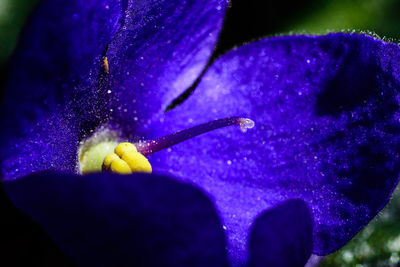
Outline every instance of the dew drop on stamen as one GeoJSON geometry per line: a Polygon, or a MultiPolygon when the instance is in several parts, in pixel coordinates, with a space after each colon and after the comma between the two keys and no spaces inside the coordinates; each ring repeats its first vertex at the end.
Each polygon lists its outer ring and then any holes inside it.
{"type": "Polygon", "coordinates": [[[250,119],[246,118],[241,118],[239,122],[240,130],[244,133],[248,131],[246,130],[253,128],[255,125],[254,121],[250,119]]]}

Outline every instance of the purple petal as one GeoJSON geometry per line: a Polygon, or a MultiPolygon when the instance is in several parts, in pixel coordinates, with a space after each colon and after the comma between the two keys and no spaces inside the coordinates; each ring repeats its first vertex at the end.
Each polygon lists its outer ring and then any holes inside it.
{"type": "Polygon", "coordinates": [[[1,253],[0,262],[0,266],[57,266],[64,267],[71,266],[70,262],[66,256],[56,247],[52,241],[47,235],[43,229],[28,216],[24,214],[14,206],[3,189],[3,184],[0,184],[0,208],[2,216],[0,222],[0,249],[1,253]]]}
{"type": "Polygon", "coordinates": [[[218,130],[185,142],[169,149],[156,153],[149,158],[155,172],[163,172],[189,180],[205,189],[214,197],[229,236],[230,253],[234,259],[243,260],[249,225],[261,211],[289,198],[301,198],[309,204],[315,217],[314,252],[323,255],[338,249],[354,236],[386,203],[398,179],[400,167],[399,155],[400,151],[399,95],[400,81],[400,46],[360,35],[333,34],[319,37],[303,36],[281,37],[259,41],[230,52],[215,62],[210,68],[193,94],[187,101],[155,122],[152,128],[156,137],[218,118],[233,116],[248,117],[255,121],[255,127],[244,134],[234,127],[218,130]]]}
{"type": "Polygon", "coordinates": [[[249,245],[250,256],[249,267],[275,266],[276,267],[303,267],[307,262],[311,254],[313,245],[312,238],[312,231],[313,221],[312,216],[305,202],[299,199],[294,199],[287,201],[272,209],[268,210],[258,217],[255,221],[251,231],[249,245]]]}
{"type": "Polygon", "coordinates": [[[101,102],[97,93],[98,79],[102,71],[102,56],[107,46],[120,27],[122,10],[121,1],[115,0],[64,1],[60,0],[46,0],[40,4],[22,38],[15,54],[11,61],[11,69],[3,99],[1,124],[2,132],[2,174],[7,179],[25,175],[34,171],[52,168],[74,171],[79,139],[100,123],[99,119],[101,102]]]}
{"type": "Polygon", "coordinates": [[[150,1],[136,1],[130,0],[128,4],[124,24],[122,28],[110,45],[106,55],[109,62],[109,73],[104,82],[104,99],[108,105],[113,123],[117,125],[117,129],[125,129],[130,132],[131,138],[141,136],[141,130],[154,113],[163,112],[172,100],[192,85],[204,68],[216,44],[228,1],[224,0],[168,1],[164,0],[150,1]]]}
{"type": "Polygon", "coordinates": [[[86,118],[93,112],[98,101],[96,93],[99,75],[102,69],[103,61],[102,56],[106,48],[121,26],[123,6],[119,0],[98,0],[81,1],[45,0],[39,5],[25,31],[14,56],[11,60],[11,68],[5,95],[4,105],[11,125],[19,126],[19,131],[25,127],[24,120],[28,123],[39,120],[58,108],[62,111],[72,113],[85,112],[86,118]],[[81,108],[77,112],[72,108],[81,108]],[[15,120],[11,120],[10,115],[15,120]]]}
{"type": "Polygon", "coordinates": [[[206,64],[216,43],[227,3],[226,0],[176,2],[172,1],[119,1],[115,0],[82,2],[57,0],[44,2],[36,13],[14,59],[4,101],[2,128],[9,129],[3,132],[2,171],[5,179],[14,179],[39,170],[54,169],[72,172],[76,169],[77,148],[80,141],[103,124],[118,130],[122,137],[133,139],[139,137],[146,120],[155,112],[162,111],[171,101],[194,82],[206,64]],[[102,61],[105,56],[109,63],[109,73],[107,73],[102,61]]]}
{"type": "Polygon", "coordinates": [[[226,266],[225,239],[217,214],[210,200],[199,190],[189,185],[178,182],[164,176],[138,174],[127,176],[103,173],[84,177],[47,172],[34,174],[11,182],[7,182],[5,186],[10,198],[16,206],[40,224],[59,247],[76,263],[83,266],[113,266],[118,265],[139,266],[226,266]]]}

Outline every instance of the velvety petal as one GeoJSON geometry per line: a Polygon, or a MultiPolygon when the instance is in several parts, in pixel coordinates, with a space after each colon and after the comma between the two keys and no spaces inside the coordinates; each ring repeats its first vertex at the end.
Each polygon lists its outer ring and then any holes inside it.
{"type": "Polygon", "coordinates": [[[101,108],[102,103],[98,97],[98,81],[103,69],[102,55],[121,25],[123,7],[120,0],[96,0],[82,1],[46,0],[41,2],[23,34],[16,52],[11,61],[10,72],[2,103],[1,121],[2,137],[2,174],[8,179],[24,175],[32,171],[53,168],[68,170],[75,170],[76,148],[80,138],[100,123],[101,108]]]}
{"type": "Polygon", "coordinates": [[[305,202],[299,199],[293,199],[280,204],[272,209],[268,210],[260,215],[255,221],[251,231],[249,245],[249,251],[250,257],[248,267],[261,267],[265,266],[286,267],[303,267],[307,262],[311,254],[313,245],[312,238],[312,231],[313,221],[312,216],[305,202]]]}
{"type": "Polygon", "coordinates": [[[2,128],[11,129],[3,133],[3,147],[8,149],[2,152],[3,163],[2,172],[6,179],[13,179],[38,170],[51,169],[75,171],[76,165],[78,143],[105,123],[119,133],[122,137],[136,138],[142,134],[137,122],[142,126],[148,117],[157,111],[162,111],[174,97],[178,95],[193,83],[204,67],[215,45],[227,4],[226,0],[176,2],[172,1],[90,1],[86,3],[57,0],[44,2],[36,13],[19,50],[14,58],[2,114],[6,114],[4,118],[2,128]],[[103,58],[108,60],[109,71],[104,66],[103,58]]]}
{"type": "Polygon", "coordinates": [[[72,265],[68,258],[62,253],[47,235],[43,229],[28,216],[16,208],[9,199],[3,188],[2,184],[0,184],[0,209],[1,213],[0,228],[0,249],[1,253],[0,262],[0,266],[41,266],[45,267],[54,266],[66,267],[72,265]]]}
{"type": "Polygon", "coordinates": [[[123,133],[131,132],[129,138],[140,137],[144,126],[149,118],[155,113],[163,112],[172,100],[192,85],[204,68],[216,44],[228,1],[224,0],[171,1],[167,0],[146,1],[138,0],[129,0],[123,27],[110,45],[106,54],[109,64],[109,72],[104,82],[103,98],[108,105],[112,119],[112,124],[117,125],[116,129],[124,129],[123,133]]]}
{"type": "Polygon", "coordinates": [[[305,36],[278,37],[249,44],[230,52],[215,62],[206,73],[195,92],[180,106],[155,121],[153,137],[171,133],[218,118],[233,116],[248,117],[255,121],[255,127],[244,134],[236,126],[217,130],[149,156],[154,172],[162,172],[181,177],[201,186],[214,197],[229,236],[230,251],[233,258],[243,259],[249,225],[261,211],[289,198],[301,198],[309,204],[315,217],[314,238],[314,253],[327,254],[341,247],[357,233],[385,205],[398,179],[400,167],[400,115],[399,111],[400,67],[400,50],[398,45],[383,42],[364,35],[331,34],[317,37],[305,36]]]}
{"type": "Polygon", "coordinates": [[[77,264],[84,266],[226,266],[225,241],[224,234],[212,202],[199,190],[190,185],[177,182],[165,176],[140,174],[125,176],[105,173],[85,176],[79,176],[48,172],[31,175],[5,184],[6,191],[15,205],[40,224],[59,247],[77,264]]]}

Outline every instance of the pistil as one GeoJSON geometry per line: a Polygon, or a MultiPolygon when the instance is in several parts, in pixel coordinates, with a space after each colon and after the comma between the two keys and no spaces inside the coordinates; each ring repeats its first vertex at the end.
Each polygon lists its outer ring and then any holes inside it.
{"type": "MultiPolygon", "coordinates": [[[[205,133],[221,128],[234,125],[238,125],[243,133],[249,129],[254,127],[254,122],[250,119],[238,117],[228,117],[201,124],[188,129],[184,130],[153,140],[145,141],[133,144],[128,142],[124,142],[119,144],[109,138],[102,142],[93,144],[80,150],[79,164],[81,174],[84,174],[101,171],[109,171],[121,174],[128,174],[138,172],[152,173],[152,167],[146,157],[152,153],[168,148],[184,141],[205,133]]],[[[89,143],[94,142],[89,139],[89,143]]]]}
{"type": "Polygon", "coordinates": [[[236,125],[240,126],[241,131],[244,132],[254,127],[254,123],[251,119],[238,117],[229,117],[227,118],[219,119],[206,123],[195,126],[191,128],[180,131],[154,140],[137,143],[135,145],[138,151],[145,156],[158,151],[162,150],[199,135],[221,128],[229,126],[236,125]]]}

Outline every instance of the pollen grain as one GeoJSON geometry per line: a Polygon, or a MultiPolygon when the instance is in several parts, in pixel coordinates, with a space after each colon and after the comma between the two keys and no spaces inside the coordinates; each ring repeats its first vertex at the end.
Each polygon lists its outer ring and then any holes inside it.
{"type": "Polygon", "coordinates": [[[105,71],[108,75],[109,71],[109,68],[108,59],[109,58],[105,57],[104,56],[103,63],[105,70],[105,71]]]}

